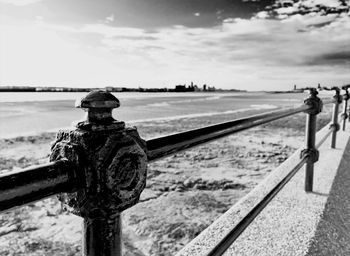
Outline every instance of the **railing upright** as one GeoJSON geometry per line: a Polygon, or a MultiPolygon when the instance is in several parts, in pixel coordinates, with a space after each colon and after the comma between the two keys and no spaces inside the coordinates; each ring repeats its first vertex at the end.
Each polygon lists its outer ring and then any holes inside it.
{"type": "Polygon", "coordinates": [[[305,141],[306,148],[301,151],[301,158],[308,156],[306,164],[305,173],[305,191],[310,192],[313,190],[314,163],[318,161],[319,155],[319,151],[315,148],[316,136],[316,124],[317,116],[322,110],[322,103],[321,99],[317,96],[318,92],[317,92],[316,88],[307,88],[310,93],[309,97],[305,99],[304,104],[311,107],[304,112],[307,114],[306,120],[305,141]]]}
{"type": "Polygon", "coordinates": [[[76,106],[87,110],[87,116],[86,120],[77,124],[77,130],[60,131],[52,148],[51,161],[56,161],[62,159],[67,159],[78,166],[77,172],[79,173],[81,186],[77,192],[59,195],[59,199],[67,206],[67,210],[84,218],[83,227],[83,256],[122,256],[121,220],[120,212],[136,204],[145,185],[146,179],[147,159],[145,143],[139,136],[135,128],[126,128],[124,122],[115,121],[112,116],[112,109],[119,107],[119,101],[111,94],[101,91],[93,91],[83,98],[76,106]]]}
{"type": "Polygon", "coordinates": [[[335,92],[334,99],[333,112],[332,117],[332,121],[331,128],[333,129],[331,143],[331,148],[336,148],[336,139],[337,133],[340,129],[340,126],[338,122],[339,108],[339,103],[340,105],[342,101],[342,97],[340,94],[340,89],[337,87],[333,87],[329,90],[334,90],[335,92]]]}
{"type": "Polygon", "coordinates": [[[344,87],[346,86],[342,87],[342,88],[345,92],[345,94],[343,96],[344,103],[343,107],[342,120],[342,130],[345,131],[346,126],[346,122],[348,118],[348,116],[349,116],[347,112],[348,110],[348,101],[350,97],[348,90],[348,87],[344,87]]]}

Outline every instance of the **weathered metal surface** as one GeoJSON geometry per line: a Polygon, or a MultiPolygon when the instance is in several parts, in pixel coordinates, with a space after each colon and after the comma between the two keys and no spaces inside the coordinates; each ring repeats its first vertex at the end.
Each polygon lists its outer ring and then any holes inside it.
{"type": "Polygon", "coordinates": [[[98,90],[87,95],[87,99],[83,98],[78,107],[87,107],[87,120],[77,124],[77,129],[69,131],[60,131],[52,148],[51,161],[65,159],[78,164],[82,188],[73,193],[59,195],[59,199],[65,203],[67,210],[84,218],[85,241],[84,246],[84,255],[93,256],[102,255],[106,256],[113,255],[121,255],[120,233],[119,216],[120,212],[136,204],[146,183],[147,160],[145,143],[139,136],[136,128],[130,127],[126,128],[124,122],[115,121],[111,114],[113,108],[119,106],[119,102],[115,97],[113,102],[113,95],[98,90]],[[103,98],[110,103],[104,104],[103,98]],[[98,103],[91,100],[98,98],[98,103]]]}
{"type": "Polygon", "coordinates": [[[309,192],[313,190],[314,163],[318,161],[319,153],[315,146],[316,136],[316,122],[317,116],[322,110],[323,105],[321,100],[317,97],[318,91],[314,88],[308,88],[310,92],[310,96],[304,100],[304,104],[311,107],[304,112],[307,113],[306,121],[305,140],[305,144],[306,148],[301,151],[301,158],[308,156],[308,160],[306,164],[305,173],[305,191],[309,192]]]}
{"type": "Polygon", "coordinates": [[[95,90],[90,92],[82,98],[77,100],[75,104],[76,107],[81,108],[89,109],[90,112],[92,108],[98,109],[112,109],[120,107],[120,101],[112,94],[108,92],[100,90],[95,90]]]}
{"type": "Polygon", "coordinates": [[[147,141],[147,147],[148,151],[147,153],[149,161],[154,161],[160,158],[168,156],[195,146],[215,140],[219,138],[263,124],[308,110],[311,106],[304,105],[294,108],[283,109],[267,113],[252,116],[231,121],[184,132],[153,139],[147,141]]]}
{"type": "Polygon", "coordinates": [[[56,141],[52,149],[51,161],[55,161],[65,158],[72,162],[77,161],[79,164],[79,171],[82,177],[83,189],[73,194],[67,195],[64,200],[67,204],[73,207],[77,210],[77,214],[81,213],[83,215],[92,213],[90,208],[99,208],[103,209],[105,204],[109,204],[113,205],[110,210],[115,210],[119,212],[127,208],[136,203],[141,192],[145,185],[146,173],[146,156],[141,145],[137,143],[135,138],[137,135],[136,129],[131,128],[120,130],[114,130],[94,132],[81,130],[69,131],[60,131],[57,135],[56,141]]]}
{"type": "Polygon", "coordinates": [[[74,191],[80,185],[77,182],[77,175],[74,165],[65,160],[28,168],[19,171],[6,173],[7,174],[0,175],[0,211],[4,211],[13,207],[20,206],[58,193],[74,191]]]}
{"type": "Polygon", "coordinates": [[[121,255],[122,247],[122,235],[121,231],[122,229],[121,218],[120,213],[116,215],[109,216],[106,218],[93,218],[95,219],[84,218],[83,231],[83,245],[83,255],[111,255],[116,256],[121,255]]]}
{"type": "Polygon", "coordinates": [[[123,129],[125,126],[124,122],[119,122],[114,119],[112,115],[112,110],[119,107],[120,103],[118,99],[111,94],[107,92],[103,91],[92,91],[80,100],[76,100],[75,106],[78,108],[83,108],[86,112],[86,116],[84,121],[78,122],[76,126],[81,129],[91,131],[123,129]]]}

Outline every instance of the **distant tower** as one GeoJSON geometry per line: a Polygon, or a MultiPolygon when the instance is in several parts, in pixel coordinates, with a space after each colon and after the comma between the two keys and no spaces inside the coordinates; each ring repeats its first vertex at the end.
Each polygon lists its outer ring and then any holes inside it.
{"type": "Polygon", "coordinates": [[[294,86],[294,90],[297,90],[297,86],[295,84],[294,86]]]}
{"type": "Polygon", "coordinates": [[[320,83],[318,83],[318,89],[321,89],[320,83]]]}
{"type": "Polygon", "coordinates": [[[207,85],[205,83],[203,86],[203,91],[206,91],[207,89],[207,85]]]}

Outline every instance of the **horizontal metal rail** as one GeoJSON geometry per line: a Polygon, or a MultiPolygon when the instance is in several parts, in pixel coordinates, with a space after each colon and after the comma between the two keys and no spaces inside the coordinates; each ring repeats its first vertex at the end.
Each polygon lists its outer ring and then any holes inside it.
{"type": "Polygon", "coordinates": [[[333,98],[321,98],[323,105],[332,104],[330,103],[335,103],[336,100],[333,98]]]}
{"type": "Polygon", "coordinates": [[[298,163],[277,185],[270,190],[262,200],[254,206],[233,229],[214,247],[212,251],[205,255],[208,256],[219,256],[223,254],[232,244],[239,236],[253,221],[258,215],[272,200],[278,193],[304,165],[307,161],[309,157],[305,156],[298,163]]]}
{"type": "Polygon", "coordinates": [[[209,142],[217,139],[226,136],[263,124],[302,112],[308,110],[311,106],[304,105],[294,108],[283,109],[271,112],[251,116],[205,127],[175,134],[153,139],[147,141],[147,148],[148,150],[147,155],[149,161],[154,161],[160,158],[168,156],[201,144],[209,142]]]}
{"type": "MultiPolygon", "coordinates": [[[[77,189],[76,172],[73,165],[67,161],[62,160],[47,164],[30,167],[22,170],[9,172],[0,176],[0,211],[2,211],[47,197],[52,195],[77,189]]],[[[153,161],[158,159],[201,144],[253,127],[308,110],[308,106],[303,105],[296,108],[290,108],[261,114],[248,117],[210,126],[159,138],[147,141],[148,155],[149,161],[153,161]]]]}
{"type": "Polygon", "coordinates": [[[59,161],[37,166],[33,166],[29,168],[18,171],[14,171],[0,175],[0,211],[4,211],[13,207],[20,206],[58,193],[71,191],[75,189],[76,181],[74,166],[67,161],[62,160],[59,161]]]}
{"type": "Polygon", "coordinates": [[[319,141],[315,146],[316,149],[318,149],[326,140],[332,133],[335,129],[335,127],[334,126],[330,126],[329,130],[319,141]]]}

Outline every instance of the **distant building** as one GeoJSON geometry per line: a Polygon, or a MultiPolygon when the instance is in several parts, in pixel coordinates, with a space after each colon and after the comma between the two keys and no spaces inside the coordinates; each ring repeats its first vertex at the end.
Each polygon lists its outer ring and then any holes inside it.
{"type": "Polygon", "coordinates": [[[3,92],[9,91],[16,92],[35,92],[36,88],[35,87],[23,86],[3,86],[5,87],[0,87],[0,91],[3,92]]]}
{"type": "Polygon", "coordinates": [[[186,86],[184,85],[176,85],[175,88],[175,92],[185,92],[186,90],[186,86]]]}

